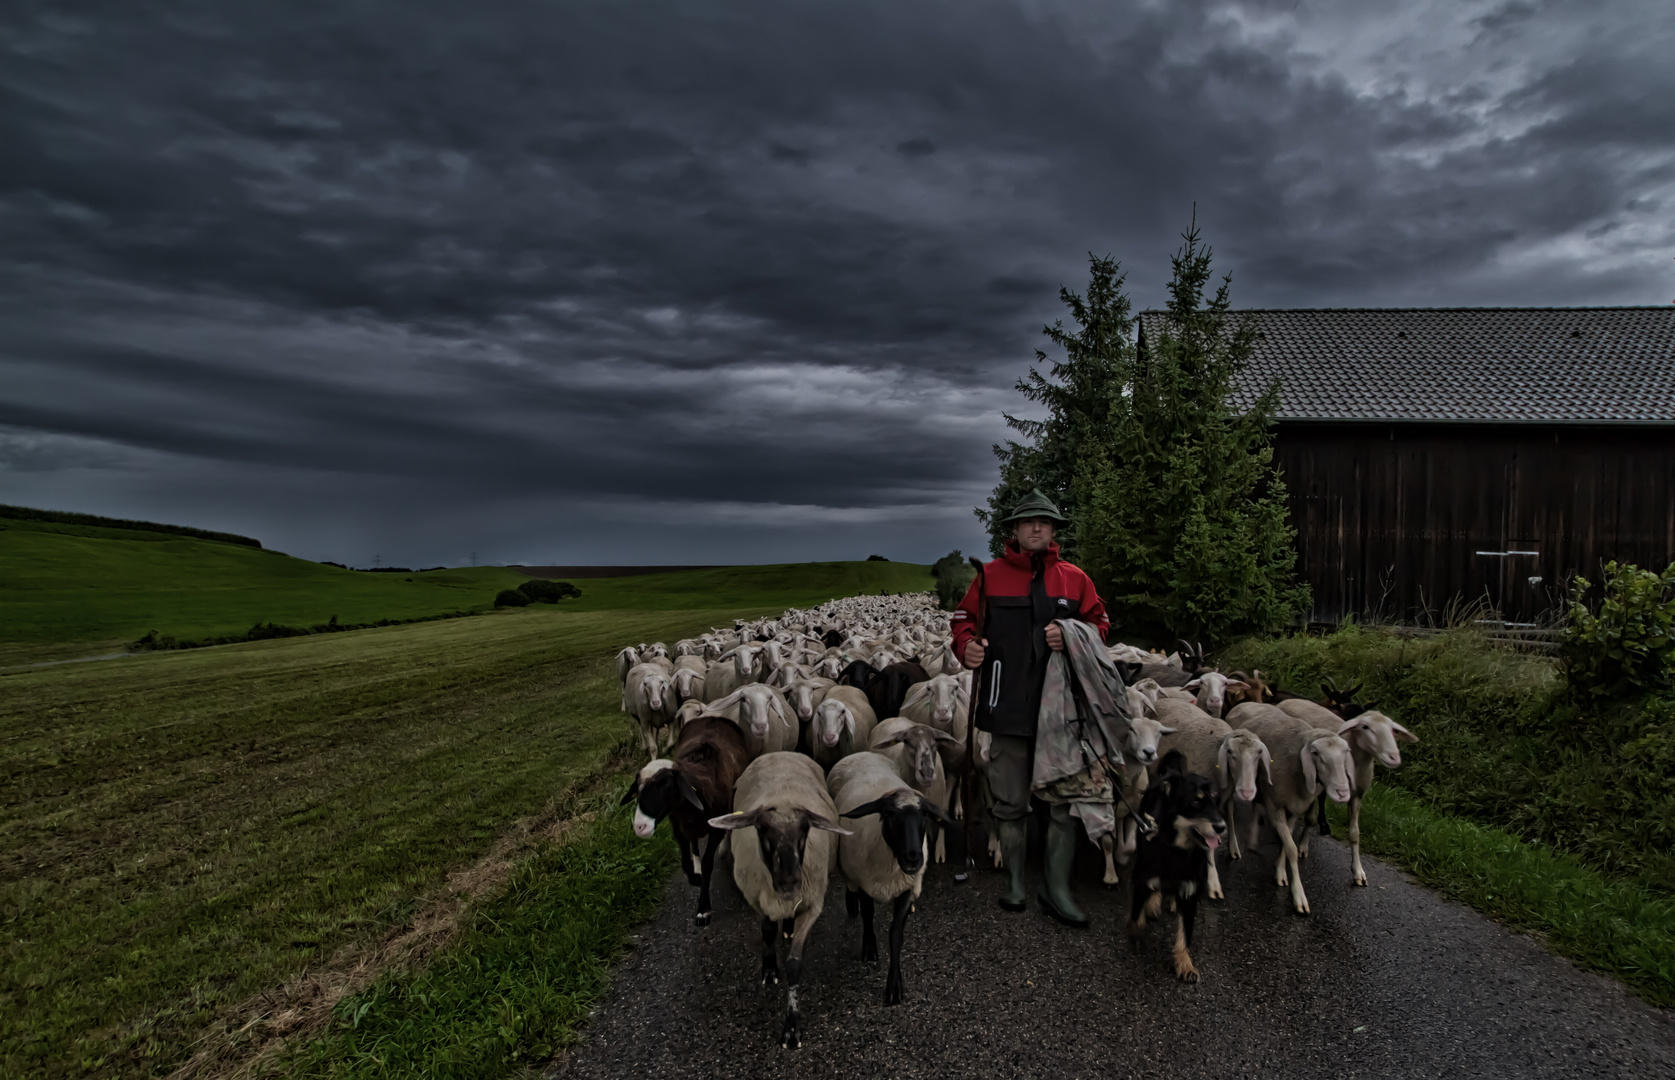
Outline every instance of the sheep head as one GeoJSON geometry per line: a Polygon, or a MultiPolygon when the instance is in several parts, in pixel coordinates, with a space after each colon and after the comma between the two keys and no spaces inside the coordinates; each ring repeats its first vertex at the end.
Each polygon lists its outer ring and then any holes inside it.
{"type": "Polygon", "coordinates": [[[808,835],[811,829],[820,829],[845,836],[852,835],[851,831],[820,815],[802,808],[763,806],[747,812],[736,812],[709,819],[710,827],[729,831],[754,828],[762,861],[768,869],[776,894],[787,900],[794,898],[802,883],[802,869],[808,835]]]}
{"type": "Polygon", "coordinates": [[[1239,728],[1223,738],[1217,753],[1217,778],[1224,789],[1231,789],[1236,799],[1247,804],[1254,801],[1257,791],[1257,769],[1261,768],[1271,786],[1271,757],[1265,745],[1254,733],[1239,728]]]}
{"type": "Polygon", "coordinates": [[[1345,723],[1338,733],[1365,753],[1372,755],[1385,768],[1399,768],[1402,762],[1398,742],[1418,742],[1417,738],[1410,731],[1381,712],[1368,711],[1345,723]]]}
{"type": "Polygon", "coordinates": [[[1337,803],[1347,803],[1353,791],[1354,766],[1349,744],[1340,736],[1317,730],[1316,737],[1305,744],[1299,752],[1304,780],[1311,792],[1323,787],[1328,798],[1337,803]]]}

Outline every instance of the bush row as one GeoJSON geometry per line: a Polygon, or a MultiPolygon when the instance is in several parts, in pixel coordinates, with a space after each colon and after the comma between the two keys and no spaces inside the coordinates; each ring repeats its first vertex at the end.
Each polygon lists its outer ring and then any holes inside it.
{"type": "Polygon", "coordinates": [[[333,633],[468,617],[480,613],[467,611],[448,612],[402,619],[384,619],[363,623],[340,623],[334,614],[328,622],[305,627],[271,623],[257,623],[249,630],[241,634],[193,640],[179,640],[154,629],[129,645],[130,651],[144,651],[189,649],[253,641],[333,633]]]}

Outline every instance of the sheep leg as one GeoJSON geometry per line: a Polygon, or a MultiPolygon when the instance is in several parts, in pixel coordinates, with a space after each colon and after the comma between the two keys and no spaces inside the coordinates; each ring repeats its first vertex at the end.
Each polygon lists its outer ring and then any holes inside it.
{"type": "Polygon", "coordinates": [[[1100,846],[1105,858],[1105,869],[1103,879],[1103,883],[1108,886],[1116,886],[1119,882],[1119,877],[1115,862],[1115,856],[1116,838],[1115,834],[1108,834],[1100,838],[1100,846]]]}
{"type": "Polygon", "coordinates": [[[656,731],[647,723],[641,719],[638,726],[641,742],[648,755],[648,762],[657,759],[656,731]]]}
{"type": "Polygon", "coordinates": [[[895,898],[892,924],[890,930],[890,942],[891,958],[889,972],[887,977],[884,1002],[886,1006],[899,1004],[903,1001],[904,991],[901,964],[901,953],[904,940],[906,922],[912,910],[912,892],[905,892],[895,898]]]}
{"type": "Polygon", "coordinates": [[[1189,951],[1191,942],[1198,898],[1196,890],[1190,895],[1181,895],[1177,905],[1178,914],[1177,929],[1173,951],[1174,965],[1177,978],[1184,982],[1195,983],[1199,981],[1199,974],[1194,965],[1189,951]]]}
{"type": "Polygon", "coordinates": [[[858,914],[860,909],[859,904],[859,899],[860,893],[856,890],[845,888],[845,903],[847,916],[852,918],[858,914]]]}
{"type": "Polygon", "coordinates": [[[761,921],[762,953],[762,966],[761,985],[768,986],[779,985],[779,973],[776,950],[778,931],[777,920],[764,917],[761,921]]]}
{"type": "Polygon", "coordinates": [[[1133,858],[1138,846],[1138,825],[1133,816],[1126,816],[1120,828],[1120,840],[1116,852],[1117,862],[1123,866],[1127,866],[1133,858]]]}
{"type": "Polygon", "coordinates": [[[1302,884],[1297,848],[1293,833],[1293,823],[1285,810],[1270,806],[1268,810],[1269,817],[1278,833],[1282,846],[1276,883],[1282,886],[1289,884],[1295,912],[1304,915],[1309,914],[1309,906],[1302,884]],[[1289,883],[1286,875],[1288,867],[1290,871],[1289,883]]]}
{"type": "Polygon", "coordinates": [[[692,846],[685,837],[677,835],[676,838],[679,851],[681,868],[690,885],[701,886],[702,882],[698,874],[697,861],[694,856],[694,851],[692,846]]]}
{"type": "Polygon", "coordinates": [[[936,839],[934,857],[935,862],[939,864],[946,863],[946,841],[947,829],[938,823],[934,826],[936,833],[936,839]]]}
{"type": "Polygon", "coordinates": [[[1221,900],[1225,898],[1216,864],[1216,851],[1212,849],[1207,852],[1206,890],[1209,898],[1215,900],[1221,900]]]}
{"type": "Polygon", "coordinates": [[[796,916],[786,963],[787,995],[787,1008],[781,1042],[783,1047],[796,1050],[800,1045],[800,1018],[797,997],[802,965],[802,954],[809,934],[819,914],[819,908],[806,910],[796,916]]]}
{"type": "Polygon", "coordinates": [[[1295,830],[1300,823],[1300,830],[1301,835],[1297,843],[1298,859],[1309,858],[1309,845],[1315,823],[1315,808],[1311,805],[1301,822],[1293,818],[1293,826],[1295,830]]]}
{"type": "Polygon", "coordinates": [[[1230,796],[1223,800],[1222,808],[1224,818],[1228,824],[1229,858],[1233,860],[1241,859],[1243,853],[1238,839],[1239,829],[1234,800],[1230,796]]]}
{"type": "Polygon", "coordinates": [[[859,899],[863,925],[861,959],[865,962],[878,962],[878,951],[874,925],[875,903],[870,894],[862,892],[859,899]]]}
{"type": "Polygon", "coordinates": [[[1353,885],[1364,887],[1368,885],[1368,880],[1363,868],[1361,860],[1359,818],[1362,797],[1360,793],[1352,793],[1349,805],[1348,838],[1350,843],[1352,858],[1353,885]]]}
{"type": "Polygon", "coordinates": [[[711,885],[716,857],[724,832],[720,830],[709,830],[701,865],[699,906],[695,921],[698,926],[708,926],[712,918],[711,885]]]}

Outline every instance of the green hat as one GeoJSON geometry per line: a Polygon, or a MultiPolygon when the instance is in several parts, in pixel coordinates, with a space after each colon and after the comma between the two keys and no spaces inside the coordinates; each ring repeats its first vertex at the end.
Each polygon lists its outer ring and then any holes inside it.
{"type": "Polygon", "coordinates": [[[1010,523],[1019,520],[1031,518],[1048,518],[1059,524],[1067,524],[1068,520],[1061,513],[1055,504],[1036,488],[1013,508],[1013,512],[1007,517],[1003,519],[1003,523],[1010,523]]]}

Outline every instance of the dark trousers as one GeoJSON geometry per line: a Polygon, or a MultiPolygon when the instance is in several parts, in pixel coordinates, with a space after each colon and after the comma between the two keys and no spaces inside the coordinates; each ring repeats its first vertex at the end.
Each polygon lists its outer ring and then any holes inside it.
{"type": "Polygon", "coordinates": [[[994,735],[989,758],[984,768],[992,800],[992,814],[998,820],[1015,820],[1027,817],[1030,812],[1030,806],[1034,743],[1034,739],[1016,736],[994,735]]]}

